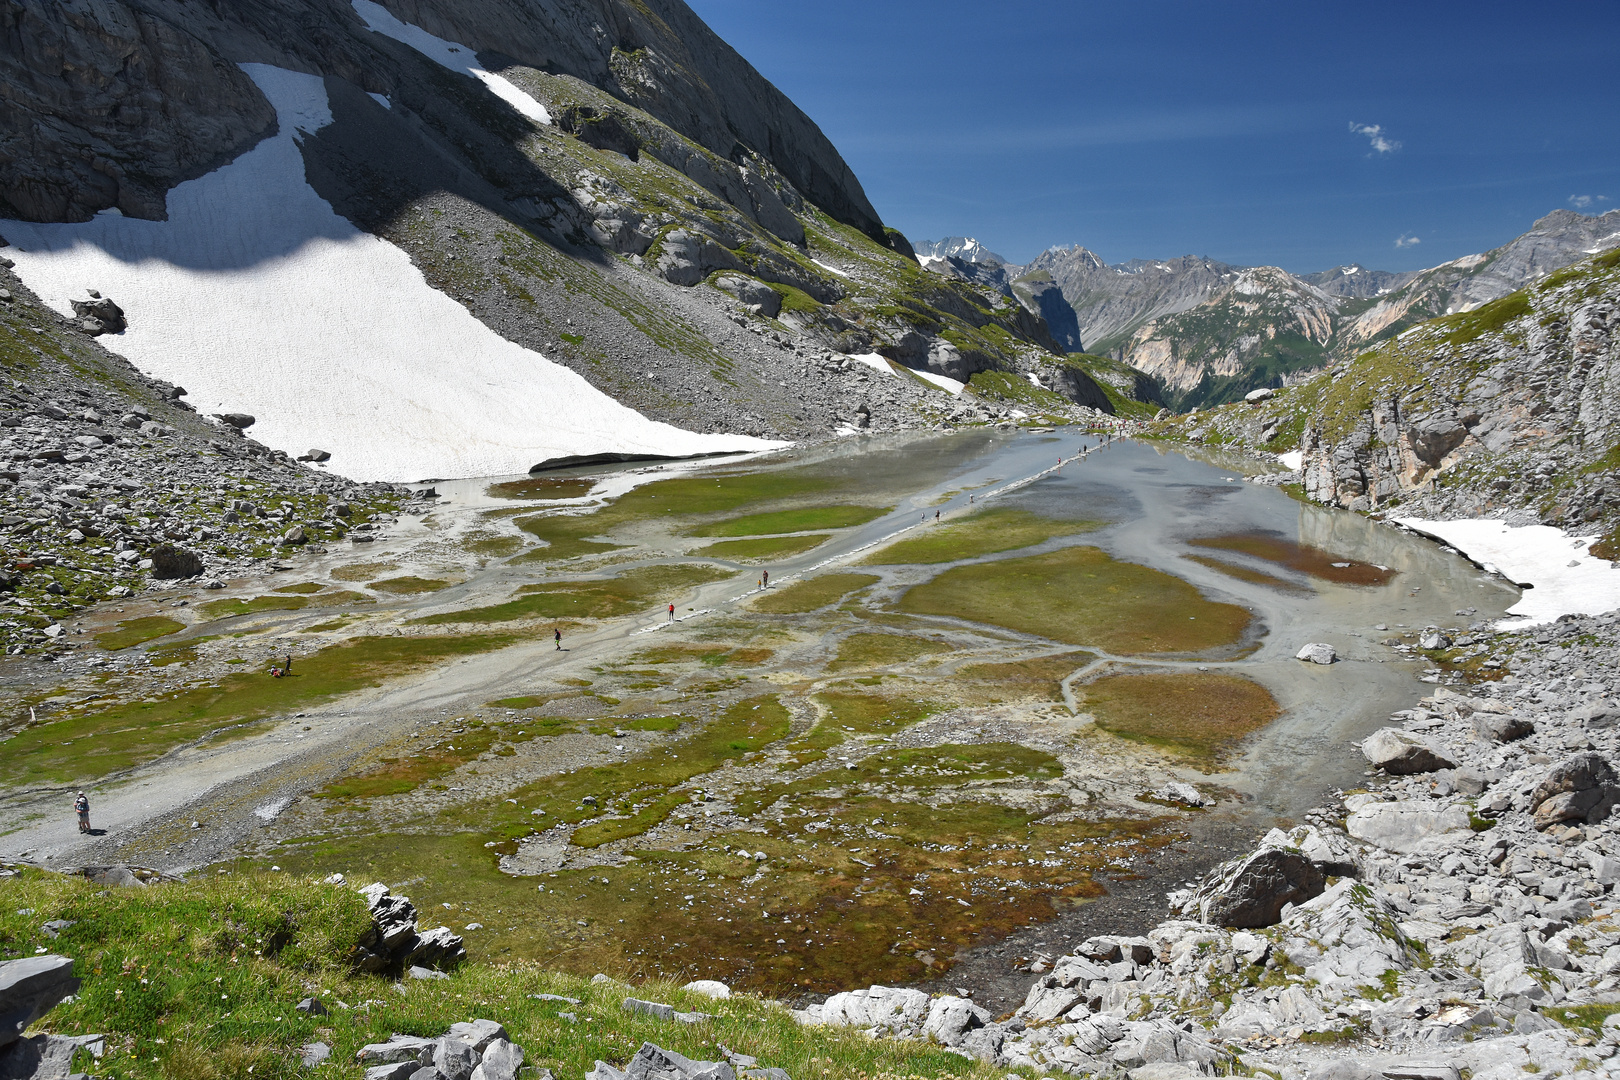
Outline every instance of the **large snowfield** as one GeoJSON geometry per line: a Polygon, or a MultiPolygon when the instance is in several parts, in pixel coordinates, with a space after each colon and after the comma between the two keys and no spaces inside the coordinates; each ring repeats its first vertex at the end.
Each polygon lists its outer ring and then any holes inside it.
{"type": "Polygon", "coordinates": [[[568,368],[497,336],[450,297],[430,287],[403,251],[342,219],[307,183],[298,140],[332,121],[322,79],[265,65],[243,65],[279,113],[279,133],[220,169],[170,190],[167,222],[128,219],[111,210],[78,225],[0,221],[17,274],[51,307],[64,315],[92,288],[115,300],[127,312],[128,330],[99,340],[146,373],[183,385],[200,413],[245,412],[257,417],[251,436],[291,455],[318,448],[331,452],[330,469],[356,479],[401,481],[521,473],[547,458],[606,453],[675,457],[771,449],[785,444],[739,435],[699,434],[645,418],[595,388],[568,368]]]}
{"type": "Polygon", "coordinates": [[[1573,537],[1554,527],[1541,525],[1514,527],[1493,519],[1442,521],[1406,518],[1395,520],[1403,526],[1451,545],[1475,562],[1487,566],[1517,584],[1528,585],[1519,602],[1507,610],[1511,617],[1497,623],[1501,629],[1523,628],[1550,622],[1565,614],[1596,614],[1620,608],[1620,571],[1612,568],[1610,561],[1586,553],[1594,537],[1573,537]]]}

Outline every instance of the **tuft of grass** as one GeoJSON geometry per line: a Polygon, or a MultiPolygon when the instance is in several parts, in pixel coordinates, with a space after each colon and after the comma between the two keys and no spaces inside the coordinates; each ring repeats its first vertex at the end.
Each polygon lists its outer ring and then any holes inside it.
{"type": "Polygon", "coordinates": [[[316,582],[307,582],[278,586],[271,591],[278,593],[302,594],[306,595],[320,592],[325,586],[316,582]]]}
{"type": "Polygon", "coordinates": [[[222,618],[273,610],[299,610],[311,603],[305,595],[265,595],[250,599],[230,598],[211,601],[201,605],[202,610],[214,618],[222,618]]]}
{"type": "MultiPolygon", "coordinates": [[[[683,978],[594,983],[535,962],[487,956],[484,935],[468,934],[470,960],[444,980],[406,981],[398,994],[389,980],[350,971],[350,947],[371,921],[354,884],[337,886],[284,873],[233,873],[141,889],[107,890],[79,878],[30,872],[5,884],[0,939],[10,956],[42,946],[72,958],[82,989],[40,1021],[40,1029],[61,1033],[105,1032],[108,1053],[97,1066],[102,1073],[138,1080],[212,1080],[296,1077],[299,1046],[320,1039],[333,1047],[332,1063],[352,1062],[357,1049],[398,1032],[432,1037],[473,1016],[496,1019],[525,1051],[527,1065],[563,1076],[582,1076],[601,1060],[623,1066],[643,1042],[653,1042],[697,1060],[717,1060],[714,1043],[723,1043],[802,1077],[834,1076],[876,1080],[996,1080],[1005,1073],[920,1041],[875,1041],[854,1030],[804,1027],[783,1006],[748,993],[719,1002],[682,991],[683,978]],[[712,1017],[690,1026],[626,1012],[621,1003],[627,995],[662,1001],[712,1017]],[[325,1016],[305,1016],[291,1004],[311,994],[328,1006],[325,1016]],[[73,922],[55,941],[44,937],[39,925],[55,918],[73,922]],[[541,992],[578,999],[578,1006],[530,997],[541,992]],[[558,1014],[569,1010],[591,1022],[574,1024],[558,1014]],[[339,1000],[366,1006],[338,1008],[339,1000]]],[[[468,915],[468,896],[457,893],[456,922],[468,915]]],[[[423,928],[436,924],[432,910],[423,906],[423,928]]],[[[354,1065],[327,1065],[358,1076],[354,1065]]],[[[608,969],[633,978],[623,963],[608,969]]]]}
{"type": "Polygon", "coordinates": [[[1043,518],[1023,509],[995,508],[978,512],[964,519],[928,526],[920,534],[914,534],[890,544],[862,560],[863,565],[929,564],[958,561],[1036,545],[1057,537],[1089,532],[1100,526],[1096,522],[1062,521],[1043,518]]]}
{"type": "Polygon", "coordinates": [[[1197,652],[1233,647],[1243,639],[1252,617],[1243,607],[1209,601],[1186,581],[1147,567],[1115,560],[1098,548],[1076,546],[1041,555],[954,567],[903,594],[899,606],[905,612],[956,617],[1078,645],[1092,645],[1117,654],[1197,652]]]}
{"type": "Polygon", "coordinates": [[[891,511],[894,507],[871,507],[851,505],[831,505],[753,514],[721,520],[688,530],[688,535],[707,537],[738,537],[854,527],[869,522],[891,511]]]}
{"type": "Polygon", "coordinates": [[[877,575],[853,573],[832,573],[801,580],[782,588],[771,590],[756,597],[751,603],[755,611],[774,614],[794,614],[814,611],[836,602],[850,593],[882,580],[877,575]]]}
{"type": "Polygon", "coordinates": [[[151,616],[119,622],[116,629],[95,636],[95,641],[100,647],[109,651],[121,650],[182,631],[186,628],[186,624],[166,616],[151,616]]]}
{"type": "Polygon", "coordinates": [[[343,581],[362,582],[400,568],[396,564],[387,562],[371,562],[369,563],[357,563],[335,568],[330,575],[334,579],[343,581]]]}
{"type": "Polygon", "coordinates": [[[739,561],[756,561],[789,557],[812,549],[831,539],[830,534],[810,534],[723,541],[700,548],[692,553],[697,556],[739,561]]]}

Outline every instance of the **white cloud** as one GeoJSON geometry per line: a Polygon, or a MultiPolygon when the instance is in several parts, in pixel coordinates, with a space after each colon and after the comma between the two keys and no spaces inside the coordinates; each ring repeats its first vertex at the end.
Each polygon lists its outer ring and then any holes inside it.
{"type": "Polygon", "coordinates": [[[1597,203],[1610,201],[1607,196],[1599,195],[1586,195],[1571,195],[1568,200],[1570,204],[1578,209],[1585,209],[1597,203]]]}
{"type": "Polygon", "coordinates": [[[1416,246],[1421,243],[1421,239],[1415,235],[1403,234],[1394,242],[1394,246],[1398,249],[1416,246]]]}
{"type": "Polygon", "coordinates": [[[1381,154],[1392,153],[1401,147],[1401,142],[1388,138],[1381,125],[1358,124],[1350,121],[1349,128],[1350,133],[1367,136],[1374,152],[1381,154]]]}

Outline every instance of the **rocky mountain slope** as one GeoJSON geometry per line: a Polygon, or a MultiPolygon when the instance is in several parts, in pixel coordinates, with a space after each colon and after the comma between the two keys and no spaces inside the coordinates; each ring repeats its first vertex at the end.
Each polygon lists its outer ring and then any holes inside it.
{"type": "Polygon", "coordinates": [[[85,335],[79,322],[66,321],[40,304],[0,261],[0,419],[0,653],[56,655],[75,647],[62,622],[95,602],[138,594],[153,578],[190,578],[216,588],[220,579],[254,575],[303,550],[319,551],[328,543],[370,543],[414,493],[391,485],[358,485],[320,469],[324,451],[313,447],[297,461],[246,436],[253,416],[204,417],[186,402],[187,389],[146,377],[85,335]]]}
{"type": "MultiPolygon", "coordinates": [[[[1464,257],[1424,271],[1392,273],[1350,265],[1300,277],[1276,267],[1243,268],[1196,256],[1109,264],[1084,247],[1050,248],[1025,267],[987,260],[977,276],[1053,283],[1074,313],[1074,332],[1093,352],[1117,357],[1161,381],[1168,402],[1179,408],[1230,402],[1259,387],[1280,387],[1324,368],[1330,361],[1346,359],[1429,318],[1474,309],[1592,254],[1620,245],[1620,210],[1593,217],[1559,209],[1536,222],[1530,231],[1487,253],[1464,257]]],[[[1051,298],[1040,307],[1050,326],[1070,325],[1051,298]]]]}
{"type": "Polygon", "coordinates": [[[1300,385],[1257,395],[1255,401],[1165,421],[1161,430],[1195,440],[1281,452],[1298,449],[1303,463],[1295,479],[1313,499],[1356,510],[1386,512],[1398,507],[1422,517],[1508,516],[1568,527],[1612,529],[1620,518],[1620,418],[1614,384],[1620,351],[1613,325],[1620,306],[1620,250],[1609,250],[1478,308],[1422,323],[1300,385]]]}
{"type": "MultiPolygon", "coordinates": [[[[113,0],[90,8],[24,6],[0,15],[11,48],[0,61],[0,213],[21,273],[61,315],[90,288],[124,299],[129,353],[146,369],[190,356],[184,379],[196,395],[260,415],[266,439],[294,450],[311,429],[363,445],[432,443],[414,393],[457,377],[456,339],[487,342],[457,393],[475,413],[481,385],[493,410],[520,405],[494,449],[432,471],[411,461],[365,464],[364,474],[399,478],[517,470],[574,452],[658,453],[658,433],[626,440],[559,435],[525,444],[521,416],[544,412],[561,384],[544,361],[561,365],[606,400],[687,431],[781,439],[943,421],[963,412],[937,384],[920,381],[916,392],[850,401],[835,374],[854,356],[875,356],[961,382],[982,371],[1023,374],[1061,349],[1032,307],[970,282],[922,272],[903,236],[884,227],[846,164],[811,121],[677,1],[539,0],[445,4],[427,0],[260,0],[223,7],[184,0],[113,0]],[[368,234],[409,255],[410,267],[342,274],[332,311],[278,309],[261,276],[282,260],[315,259],[324,240],[354,246],[368,234]],[[279,383],[250,375],[214,376],[253,352],[259,367],[317,355],[329,375],[299,369],[292,381],[324,388],[296,404],[268,392],[279,383]],[[237,209],[292,195],[328,206],[358,234],[302,216],[281,233],[237,209]],[[438,325],[410,329],[419,358],[401,365],[400,317],[377,318],[391,299],[425,287],[456,301],[459,312],[425,296],[406,308],[433,311],[438,325]],[[228,166],[272,144],[302,169],[261,193],[228,166]],[[173,282],[136,269],[153,263],[201,269],[248,310],[223,320],[200,279],[173,282]],[[266,88],[296,84],[297,73],[320,75],[321,84],[272,99],[266,88]],[[205,251],[173,239],[201,232],[218,239],[205,251]],[[288,329],[326,321],[311,343],[288,329]],[[112,212],[154,225],[105,224],[112,212]]],[[[981,399],[970,412],[995,420],[1007,414],[981,399]]],[[[692,440],[673,437],[664,453],[693,453],[692,440]]],[[[333,468],[362,468],[339,446],[333,468]]]]}

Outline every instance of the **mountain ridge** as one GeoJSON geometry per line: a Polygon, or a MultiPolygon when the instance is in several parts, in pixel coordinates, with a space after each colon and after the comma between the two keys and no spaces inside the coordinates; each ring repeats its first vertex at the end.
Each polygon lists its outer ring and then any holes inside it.
{"type": "MultiPolygon", "coordinates": [[[[1296,274],[1275,266],[1242,267],[1194,254],[1172,259],[1135,259],[1111,265],[1082,245],[1049,248],[1023,267],[1000,260],[992,272],[1009,281],[1037,273],[1050,277],[1075,315],[1078,333],[1090,351],[1122,360],[1159,380],[1178,409],[1231,401],[1258,387],[1282,387],[1345,360],[1425,319],[1471,310],[1508,294],[1596,252],[1620,245],[1620,210],[1590,216],[1559,208],[1535,221],[1526,232],[1486,252],[1460,257],[1424,270],[1389,272],[1348,264],[1309,274],[1296,274]]],[[[951,237],[963,251],[979,242],[951,237]]]]}

